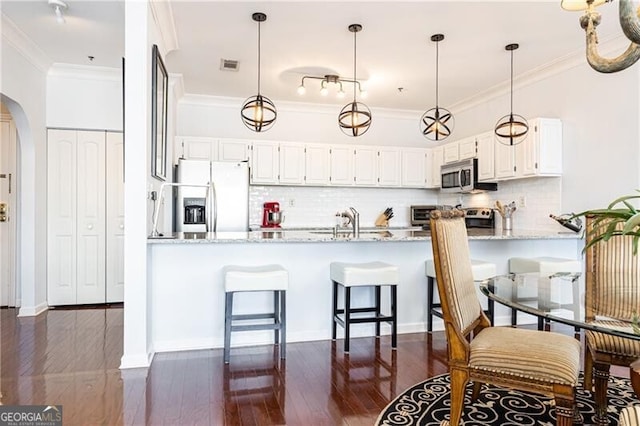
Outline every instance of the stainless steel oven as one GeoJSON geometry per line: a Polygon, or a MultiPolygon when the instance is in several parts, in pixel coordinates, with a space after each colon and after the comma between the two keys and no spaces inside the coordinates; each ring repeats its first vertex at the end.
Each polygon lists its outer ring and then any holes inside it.
{"type": "Polygon", "coordinates": [[[431,211],[436,210],[445,210],[453,208],[449,205],[413,205],[410,207],[411,221],[411,226],[421,226],[426,229],[430,228],[429,227],[430,219],[430,215],[431,211]]]}

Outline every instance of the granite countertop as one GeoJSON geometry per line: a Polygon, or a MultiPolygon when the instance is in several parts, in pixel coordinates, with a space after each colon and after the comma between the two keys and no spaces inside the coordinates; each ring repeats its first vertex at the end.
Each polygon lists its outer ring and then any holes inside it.
{"type": "MultiPolygon", "coordinates": [[[[148,239],[148,244],[223,243],[299,243],[382,242],[430,241],[430,231],[419,228],[361,228],[359,238],[354,238],[352,233],[342,231],[335,237],[332,228],[312,228],[276,229],[275,228],[242,232],[192,233],[176,233],[166,237],[148,239]]],[[[492,229],[468,229],[469,240],[524,240],[580,239],[582,234],[571,232],[559,232],[555,229],[551,230],[516,230],[505,232],[492,229]]]]}

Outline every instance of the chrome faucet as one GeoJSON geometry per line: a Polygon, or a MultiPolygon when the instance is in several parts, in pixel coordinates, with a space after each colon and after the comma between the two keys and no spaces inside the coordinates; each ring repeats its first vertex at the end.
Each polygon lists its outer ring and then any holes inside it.
{"type": "Polygon", "coordinates": [[[165,182],[160,186],[158,199],[153,212],[152,221],[152,230],[149,236],[151,238],[157,238],[161,236],[157,228],[160,208],[163,202],[164,196],[164,191],[166,187],[185,187],[206,188],[205,201],[205,226],[206,232],[216,232],[217,226],[217,203],[215,186],[212,181],[205,185],[200,185],[177,183],[171,183],[165,182]]]}
{"type": "Polygon", "coordinates": [[[360,225],[359,220],[359,213],[354,207],[349,207],[349,211],[341,212],[341,216],[349,219],[349,224],[352,226],[354,238],[359,238],[360,225]]]}

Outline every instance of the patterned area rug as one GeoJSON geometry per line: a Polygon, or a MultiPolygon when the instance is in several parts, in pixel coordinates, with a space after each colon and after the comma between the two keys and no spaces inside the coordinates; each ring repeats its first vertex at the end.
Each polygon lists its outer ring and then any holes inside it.
{"type": "MultiPolygon", "coordinates": [[[[484,384],[476,402],[471,404],[472,385],[468,384],[466,391],[464,411],[462,421],[465,426],[507,425],[520,426],[530,425],[541,426],[554,426],[556,422],[552,399],[537,395],[484,384]]],[[[377,426],[392,426],[406,425],[437,426],[448,425],[450,400],[450,383],[448,374],[444,374],[419,383],[408,389],[396,398],[383,410],[376,423],[377,426]]],[[[634,394],[629,380],[611,377],[608,386],[608,414],[610,426],[618,425],[618,414],[621,409],[638,401],[634,394]]],[[[579,388],[577,396],[579,410],[586,426],[595,424],[594,416],[595,412],[592,393],[579,388]]]]}

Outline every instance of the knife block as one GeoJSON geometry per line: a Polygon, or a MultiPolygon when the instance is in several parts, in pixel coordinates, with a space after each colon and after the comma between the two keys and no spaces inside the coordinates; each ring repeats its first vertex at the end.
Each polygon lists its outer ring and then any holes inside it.
{"type": "Polygon", "coordinates": [[[383,213],[379,215],[375,221],[375,226],[378,227],[388,227],[389,224],[387,219],[384,213],[383,213]]]}

